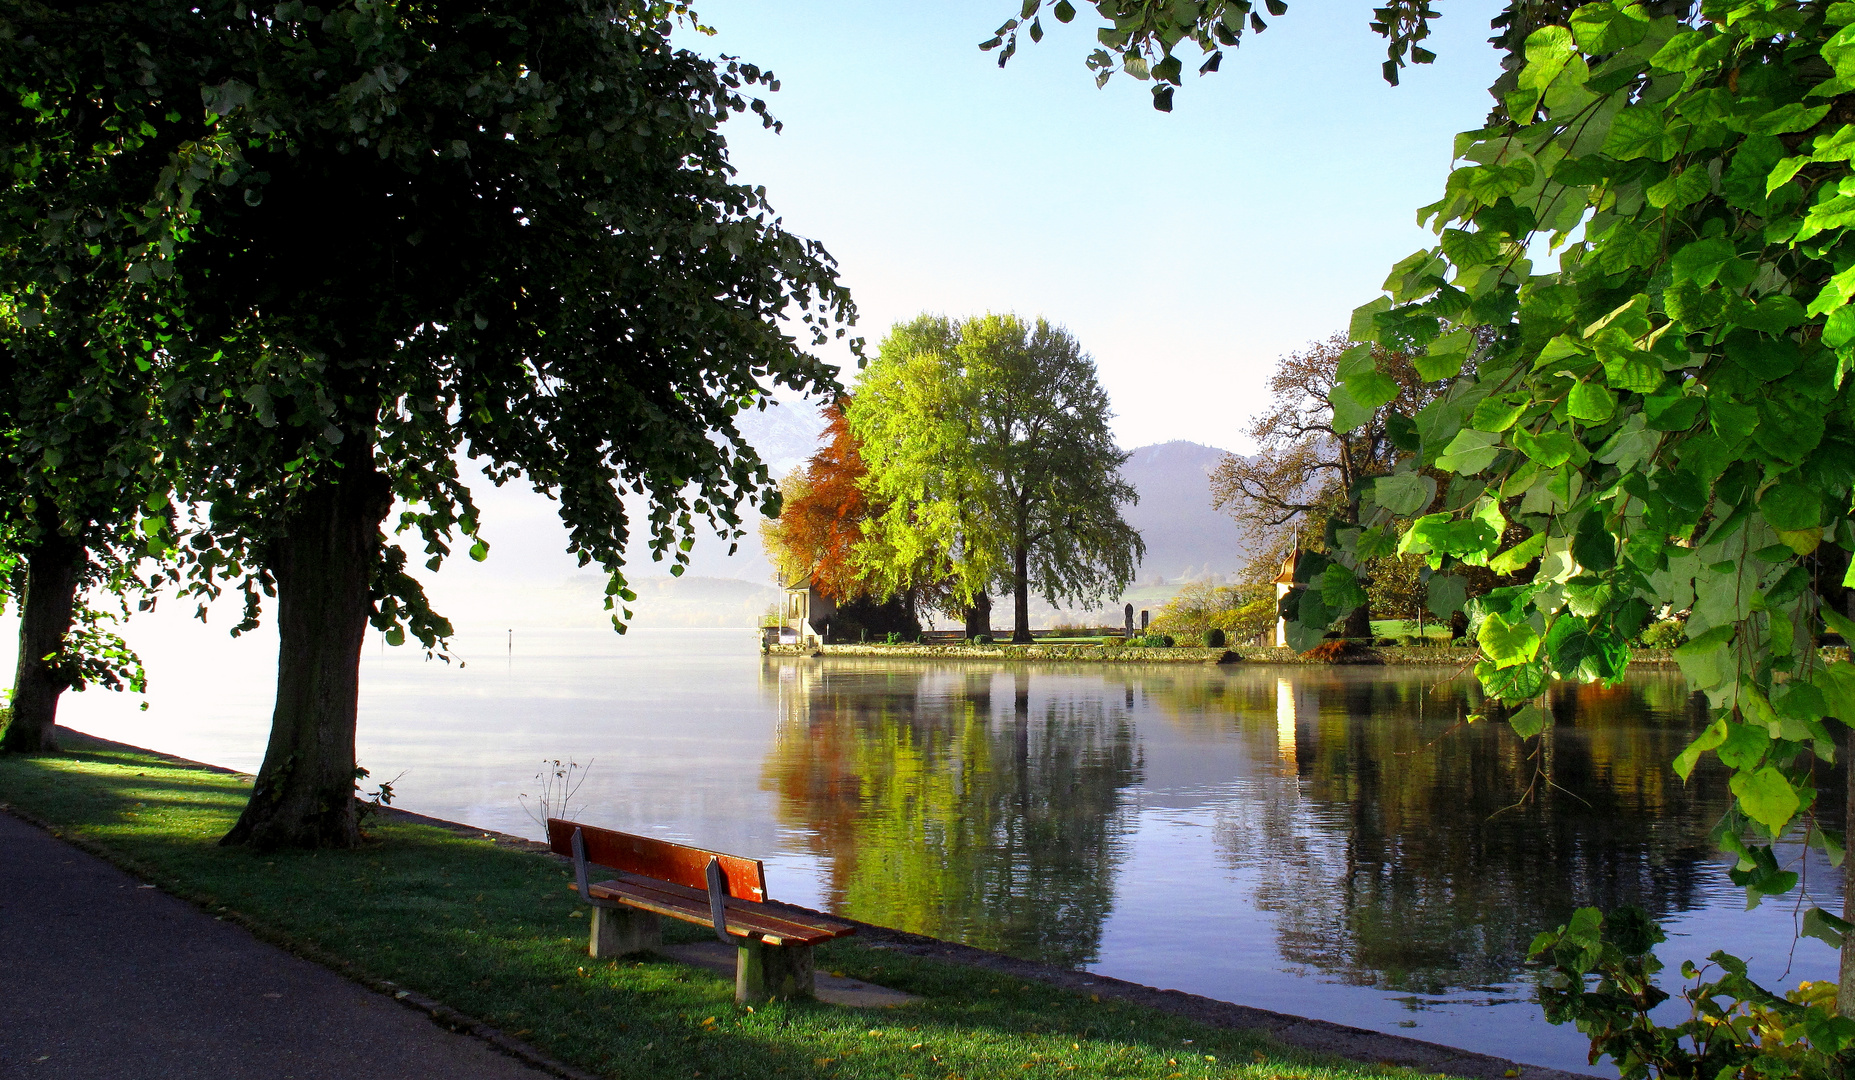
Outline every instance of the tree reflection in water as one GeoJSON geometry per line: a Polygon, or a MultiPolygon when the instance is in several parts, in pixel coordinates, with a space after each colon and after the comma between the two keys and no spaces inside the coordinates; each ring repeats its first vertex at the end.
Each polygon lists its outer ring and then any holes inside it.
{"type": "Polygon", "coordinates": [[[779,733],[764,770],[764,786],[775,793],[782,823],[804,833],[808,849],[827,867],[827,905],[856,919],[952,939],[1024,957],[1081,967],[1096,958],[1130,819],[1121,794],[1141,776],[1133,725],[1117,700],[1045,699],[1033,709],[1029,673],[977,668],[900,668],[835,662],[829,665],[768,666],[781,702],[779,733]],[[1010,683],[1010,695],[993,693],[994,679],[1010,683]]]}
{"type": "MultiPolygon", "coordinates": [[[[1709,832],[1725,803],[1724,777],[1705,768],[1684,786],[1666,765],[1703,725],[1677,673],[1641,673],[1615,689],[1565,684],[1552,690],[1552,725],[1531,748],[1503,725],[1461,723],[1480,691],[1440,669],[1018,669],[997,665],[908,665],[836,659],[823,663],[767,663],[765,678],[780,699],[780,735],[763,773],[783,819],[828,870],[828,903],[852,917],[1069,965],[1093,963],[1116,895],[1115,875],[1143,822],[1132,808],[1169,784],[1166,776],[1149,776],[1136,720],[1183,761],[1231,761],[1230,774],[1190,791],[1213,824],[1215,856],[1202,877],[1206,890],[1250,889],[1240,909],[1267,911],[1282,959],[1335,981],[1415,996],[1512,993],[1533,934],[1564,921],[1576,906],[1638,904],[1660,918],[1699,907],[1701,884],[1721,878],[1709,832]]],[[[1837,777],[1819,781],[1825,810],[1841,806],[1837,777]]]]}

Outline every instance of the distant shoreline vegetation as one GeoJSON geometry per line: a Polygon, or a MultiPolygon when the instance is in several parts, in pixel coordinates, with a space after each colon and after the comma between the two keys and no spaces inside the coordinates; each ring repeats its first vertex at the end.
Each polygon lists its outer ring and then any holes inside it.
{"type": "MultiPolygon", "coordinates": [[[[1191,647],[1161,648],[1083,644],[984,645],[961,642],[926,644],[871,643],[815,645],[775,644],[762,646],[766,656],[819,657],[849,657],[936,660],[977,660],[1048,663],[1205,665],[1260,664],[1307,666],[1435,666],[1462,667],[1466,675],[1479,655],[1475,649],[1455,647],[1385,647],[1355,646],[1333,657],[1297,652],[1289,648],[1245,647],[1230,649],[1191,647]]],[[[1631,651],[1631,667],[1661,668],[1676,666],[1672,650],[1640,649],[1631,651]]]]}

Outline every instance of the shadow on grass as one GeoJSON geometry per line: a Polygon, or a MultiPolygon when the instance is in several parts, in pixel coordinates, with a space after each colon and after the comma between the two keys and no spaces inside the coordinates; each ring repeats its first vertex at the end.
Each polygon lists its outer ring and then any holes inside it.
{"type": "MultiPolygon", "coordinates": [[[[256,853],[216,845],[242,805],[248,790],[239,777],[118,749],[78,747],[63,756],[0,759],[0,797],[68,831],[211,910],[227,909],[358,974],[394,982],[489,1022],[567,1062],[627,1077],[874,1077],[940,1080],[1051,1074],[1114,1077],[1253,1077],[1257,1080],[1323,1080],[1403,1072],[1327,1060],[1285,1049],[1255,1034],[1214,1028],[1134,1005],[1099,1001],[1000,974],[871,948],[848,938],[820,949],[819,967],[920,995],[925,1001],[896,1009],[857,1009],[811,1003],[777,1003],[750,1009],[733,1003],[731,979],[649,956],[594,962],[584,952],[588,922],[560,861],[432,826],[378,821],[359,850],[256,853]]],[[[676,925],[670,940],[701,940],[703,930],[676,925]]]]}

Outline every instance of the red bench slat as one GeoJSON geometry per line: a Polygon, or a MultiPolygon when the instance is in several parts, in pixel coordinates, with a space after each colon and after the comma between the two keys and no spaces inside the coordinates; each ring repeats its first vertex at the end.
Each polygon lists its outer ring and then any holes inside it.
{"type": "Polygon", "coordinates": [[[581,832],[587,861],[617,870],[694,889],[707,896],[706,870],[711,858],[719,861],[729,897],[761,903],[767,899],[764,869],[761,861],[677,844],[673,842],[551,818],[547,821],[550,849],[556,853],[572,858],[572,835],[577,828],[581,832]]]}

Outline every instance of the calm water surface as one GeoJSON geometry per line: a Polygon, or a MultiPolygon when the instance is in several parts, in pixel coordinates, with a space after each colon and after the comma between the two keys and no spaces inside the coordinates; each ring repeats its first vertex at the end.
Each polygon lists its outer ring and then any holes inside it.
{"type": "MultiPolygon", "coordinates": [[[[1589,1071],[1577,1032],[1547,1025],[1530,999],[1525,944],[1580,905],[1641,904],[1667,923],[1669,967],[1723,945],[1754,960],[1753,975],[1775,985],[1834,976],[1835,953],[1815,940],[1794,941],[1792,909],[1771,903],[1749,914],[1706,835],[1723,807],[1724,779],[1708,772],[1684,786],[1665,766],[1698,729],[1677,673],[1642,673],[1620,688],[1563,687],[1554,694],[1554,722],[1534,755],[1504,728],[1457,723],[1475,692],[1449,670],[1103,667],[762,658],[749,631],[523,632],[509,656],[503,637],[458,640],[463,670],[370,646],[364,660],[360,756],[378,779],[396,776],[399,806],[537,837],[524,805],[542,758],[590,763],[570,811],[591,821],[766,858],[772,895],[865,920],[1222,999],[1403,1034],[1542,1064],[1589,1071]]],[[[164,703],[147,715],[109,694],[68,699],[72,726],[232,767],[254,768],[262,753],[274,667],[259,649],[248,664],[199,670],[184,639],[142,645],[164,703]]],[[[1813,860],[1803,868],[1817,901],[1840,910],[1832,872],[1813,860]]]]}

